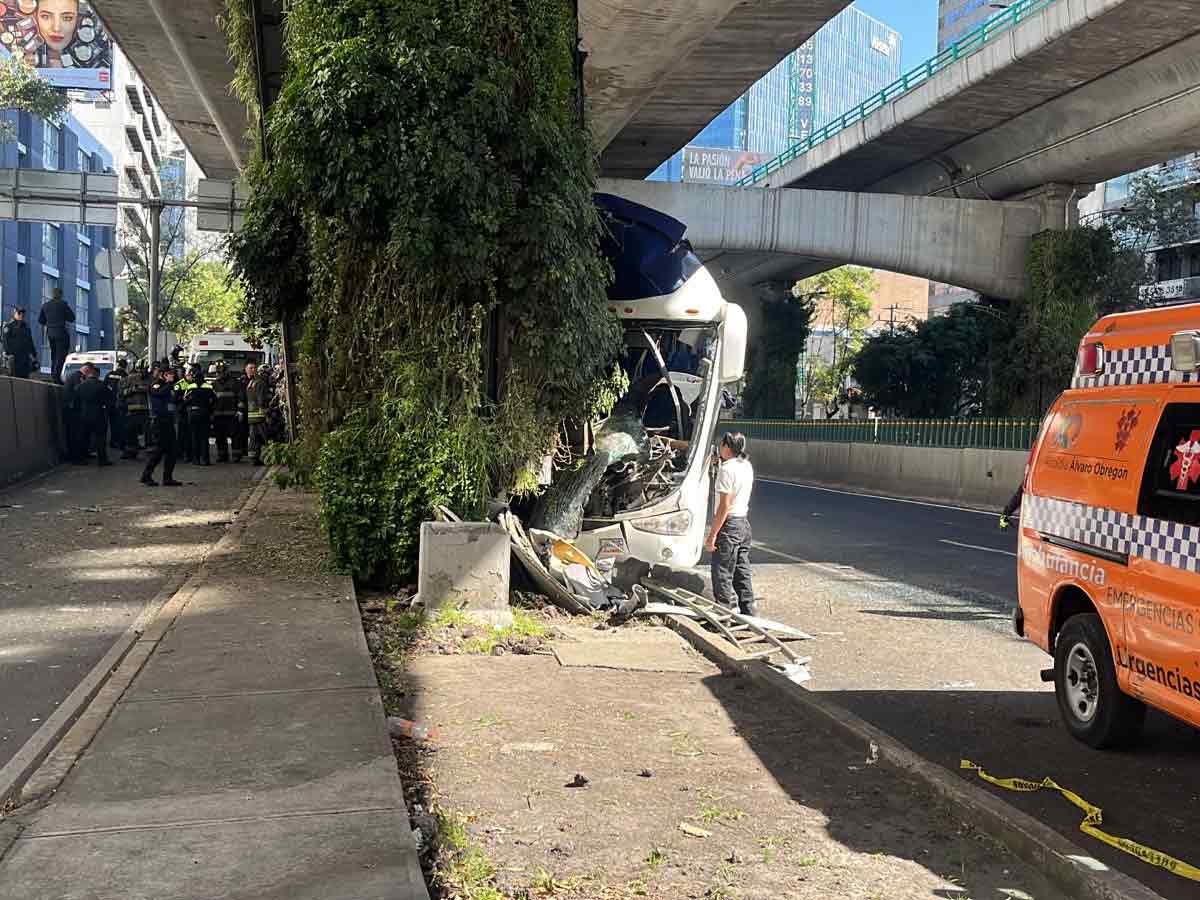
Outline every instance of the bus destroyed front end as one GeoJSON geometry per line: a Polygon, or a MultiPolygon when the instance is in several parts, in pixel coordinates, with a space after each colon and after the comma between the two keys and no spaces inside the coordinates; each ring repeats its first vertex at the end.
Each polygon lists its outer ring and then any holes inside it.
{"type": "Polygon", "coordinates": [[[615,197],[599,195],[597,201],[608,215],[610,235],[603,248],[617,276],[609,292],[610,305],[624,325],[624,352],[619,362],[631,386],[606,418],[574,429],[569,438],[571,464],[559,469],[529,517],[526,538],[551,578],[591,609],[626,603],[635,580],[619,575],[618,566],[639,572],[656,563],[688,569],[701,559],[709,488],[711,453],[720,412],[728,397],[723,386],[741,379],[746,345],[746,321],[741,309],[725,302],[714,280],[683,238],[685,226],[668,216],[615,197]]]}

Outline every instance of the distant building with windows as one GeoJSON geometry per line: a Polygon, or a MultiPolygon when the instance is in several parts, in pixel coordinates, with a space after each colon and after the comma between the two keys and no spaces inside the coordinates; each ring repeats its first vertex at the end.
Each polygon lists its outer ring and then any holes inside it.
{"type": "MultiPolygon", "coordinates": [[[[39,350],[39,361],[43,374],[49,374],[50,350],[43,330],[36,324],[40,307],[57,289],[62,289],[63,299],[74,306],[76,320],[72,330],[72,350],[79,351],[114,349],[116,337],[111,303],[102,304],[100,279],[95,266],[96,257],[114,244],[112,228],[34,222],[0,221],[0,307],[4,321],[10,320],[16,307],[25,307],[39,350]]],[[[14,126],[18,140],[0,146],[0,167],[105,173],[112,170],[112,156],[75,116],[67,116],[60,127],[31,115],[8,110],[0,115],[14,126]]]]}
{"type": "Polygon", "coordinates": [[[664,162],[649,178],[653,180],[729,183],[796,143],[898,79],[901,74],[901,34],[851,5],[830,21],[808,41],[787,56],[709,124],[690,143],[664,162]]]}
{"type": "Polygon", "coordinates": [[[962,37],[982,25],[989,19],[1011,4],[1007,3],[998,3],[993,0],[939,0],[938,37],[938,50],[942,50],[956,42],[962,37]]]}

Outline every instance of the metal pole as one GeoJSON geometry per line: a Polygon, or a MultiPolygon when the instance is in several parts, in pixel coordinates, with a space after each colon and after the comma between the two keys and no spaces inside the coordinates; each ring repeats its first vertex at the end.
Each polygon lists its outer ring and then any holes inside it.
{"type": "Polygon", "coordinates": [[[150,245],[148,315],[148,358],[151,366],[158,357],[158,320],[160,284],[161,279],[160,264],[161,220],[162,204],[151,201],[148,205],[150,214],[150,245]]]}

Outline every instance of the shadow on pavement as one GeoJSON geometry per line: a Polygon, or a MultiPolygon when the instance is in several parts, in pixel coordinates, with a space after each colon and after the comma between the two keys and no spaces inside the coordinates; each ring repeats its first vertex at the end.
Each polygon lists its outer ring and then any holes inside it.
{"type": "Polygon", "coordinates": [[[1196,897],[1196,884],[1141,862],[1079,832],[1083,813],[1055,792],[1019,794],[992,787],[959,768],[960,759],[969,759],[997,777],[1051,778],[1104,810],[1105,829],[1196,865],[1200,864],[1200,828],[1193,813],[1200,801],[1200,732],[1152,710],[1140,745],[1125,751],[1097,751],[1072,739],[1061,724],[1054,694],[1043,692],[959,691],[826,691],[820,696],[853,712],[894,737],[919,754],[1000,796],[1003,800],[1059,831],[1089,854],[1143,882],[1169,900],[1196,897]],[[993,735],[1019,733],[1020,740],[1006,740],[1000,751],[993,735]]]}

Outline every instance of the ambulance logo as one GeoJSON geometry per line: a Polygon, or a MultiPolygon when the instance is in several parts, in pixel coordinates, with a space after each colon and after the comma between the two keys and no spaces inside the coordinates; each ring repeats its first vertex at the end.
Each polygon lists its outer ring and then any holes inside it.
{"type": "Polygon", "coordinates": [[[1062,450],[1070,450],[1077,442],[1083,429],[1083,420],[1080,414],[1060,417],[1052,441],[1055,447],[1062,450]]]}
{"type": "Polygon", "coordinates": [[[1176,490],[1181,491],[1186,491],[1200,479],[1200,430],[1193,430],[1189,437],[1183,439],[1175,449],[1175,459],[1170,469],[1170,475],[1176,482],[1176,490]]]}
{"type": "Polygon", "coordinates": [[[1140,412],[1135,408],[1131,408],[1122,415],[1118,423],[1115,444],[1115,452],[1121,452],[1125,450],[1140,420],[1140,412]]]}

